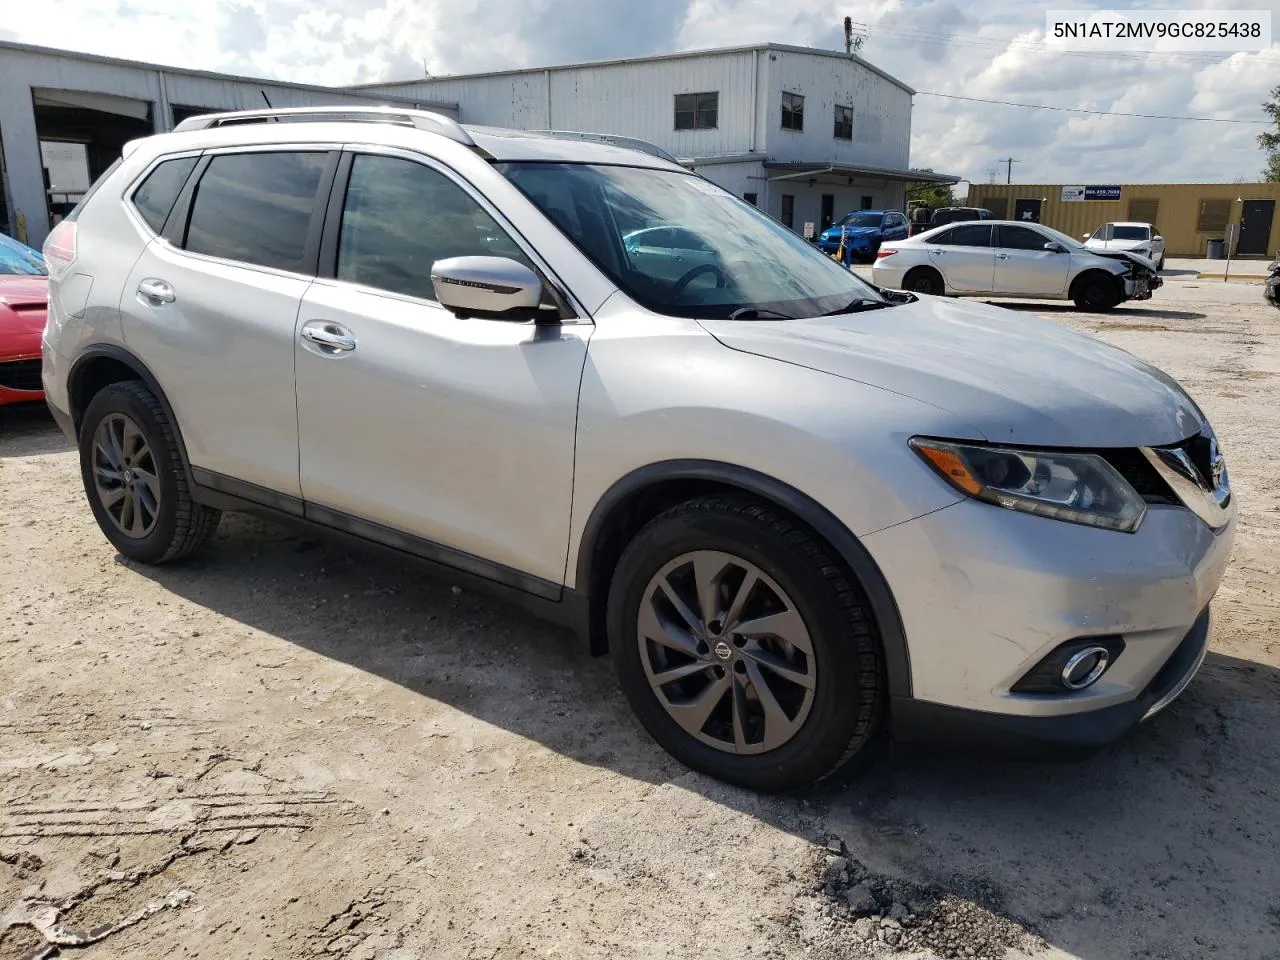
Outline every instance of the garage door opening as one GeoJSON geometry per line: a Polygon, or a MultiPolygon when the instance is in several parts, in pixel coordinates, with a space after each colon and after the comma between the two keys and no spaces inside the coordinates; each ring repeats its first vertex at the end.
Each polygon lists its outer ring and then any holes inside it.
{"type": "Polygon", "coordinates": [[[54,225],[67,215],[93,183],[121,154],[125,142],[154,133],[151,102],[91,92],[45,89],[32,89],[35,119],[44,176],[50,226],[54,225]]]}

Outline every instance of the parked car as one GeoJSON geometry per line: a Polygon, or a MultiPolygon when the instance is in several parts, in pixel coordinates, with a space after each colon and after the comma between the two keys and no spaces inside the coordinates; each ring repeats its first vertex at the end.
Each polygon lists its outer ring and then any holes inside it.
{"type": "Polygon", "coordinates": [[[849,258],[869,262],[873,259],[882,242],[887,240],[904,239],[908,236],[908,225],[904,215],[895,211],[863,210],[848,213],[819,236],[819,245],[826,253],[835,253],[840,249],[842,240],[849,258]]]}
{"type": "MultiPolygon", "coordinates": [[[[623,241],[629,260],[644,274],[675,282],[696,266],[703,264],[714,266],[718,263],[718,258],[710,246],[695,233],[677,226],[664,225],[639,229],[623,235],[623,241]]],[[[701,274],[705,282],[714,282],[715,271],[708,269],[701,274]]],[[[690,282],[697,281],[696,275],[690,282]]]]}
{"type": "Polygon", "coordinates": [[[41,381],[40,338],[45,324],[48,288],[43,257],[39,252],[7,236],[0,234],[0,406],[41,401],[44,397],[41,381]]]}
{"type": "Polygon", "coordinates": [[[932,210],[919,219],[913,219],[910,230],[910,235],[915,235],[937,227],[957,222],[977,220],[989,220],[993,218],[992,212],[984,208],[968,207],[945,207],[932,210]]]}
{"type": "Polygon", "coordinates": [[[1276,258],[1268,267],[1268,276],[1264,285],[1264,298],[1274,306],[1280,307],[1280,258],[1276,258]]]}
{"type": "MultiPolygon", "coordinates": [[[[52,280],[43,374],[51,411],[78,447],[88,505],[112,548],[138,564],[177,561],[209,543],[223,510],[249,510],[390,548],[571,626],[591,653],[611,655],[624,694],[653,738],[688,766],[744,786],[775,791],[813,782],[867,751],[887,728],[899,741],[978,742],[1057,756],[1096,749],[1165,708],[1196,674],[1210,639],[1210,605],[1231,552],[1235,504],[1216,438],[1200,407],[1170,378],[1126,352],[1027,314],[877,289],[747,202],[661,157],[602,143],[464,126],[428,112],[346,107],[196,117],[134,144],[44,244],[52,280]],[[649,221],[679,226],[717,254],[675,280],[629,251],[624,237],[649,221]]],[[[514,710],[540,709],[526,697],[513,697],[514,710]]]]}
{"type": "Polygon", "coordinates": [[[872,271],[874,283],[887,288],[899,288],[922,294],[1072,300],[1081,310],[1106,311],[1126,300],[1145,300],[1163,283],[1153,262],[1128,251],[1090,248],[1057,231],[1039,224],[1004,221],[985,221],[938,228],[903,241],[883,245],[872,271]]]}
{"type": "Polygon", "coordinates": [[[1082,235],[1086,247],[1092,250],[1121,250],[1134,253],[1156,263],[1157,269],[1163,270],[1165,258],[1165,240],[1151,224],[1136,222],[1114,222],[1104,224],[1091,234],[1082,235]]]}

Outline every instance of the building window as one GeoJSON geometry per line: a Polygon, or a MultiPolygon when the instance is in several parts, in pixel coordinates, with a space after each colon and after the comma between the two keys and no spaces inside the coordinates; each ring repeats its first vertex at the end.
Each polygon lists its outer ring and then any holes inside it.
{"type": "Polygon", "coordinates": [[[1232,200],[1227,199],[1200,200],[1197,227],[1197,232],[1210,232],[1217,233],[1224,232],[1228,224],[1232,200]]]}
{"type": "Polygon", "coordinates": [[[853,110],[851,106],[836,105],[834,109],[834,139],[852,140],[853,120],[853,110]]]}
{"type": "Polygon", "coordinates": [[[781,197],[781,220],[783,224],[789,228],[793,228],[794,224],[794,195],[784,194],[781,197]]]}
{"type": "Polygon", "coordinates": [[[743,196],[744,200],[754,206],[758,204],[758,196],[756,192],[746,192],[743,196]]]}
{"type": "Polygon", "coordinates": [[[782,113],[781,125],[782,129],[803,131],[803,121],[804,99],[802,95],[783,92],[781,101],[782,113]]]}
{"type": "Polygon", "coordinates": [[[1158,199],[1131,198],[1129,204],[1129,221],[1155,225],[1159,204],[1158,199]]]}
{"type": "Polygon", "coordinates": [[[674,100],[674,126],[676,130],[715,129],[718,121],[718,92],[676,94],[674,100]]]}
{"type": "Polygon", "coordinates": [[[863,195],[860,199],[860,209],[864,210],[868,210],[872,209],[873,203],[873,197],[868,195],[863,195]]]}
{"type": "Polygon", "coordinates": [[[978,200],[978,205],[990,211],[993,219],[1003,220],[1008,219],[1007,215],[1008,209],[1008,198],[1004,197],[991,197],[984,200],[978,200]]]}

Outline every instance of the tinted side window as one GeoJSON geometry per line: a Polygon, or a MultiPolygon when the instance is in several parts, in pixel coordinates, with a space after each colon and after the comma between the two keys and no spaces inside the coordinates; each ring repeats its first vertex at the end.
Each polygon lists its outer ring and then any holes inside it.
{"type": "Polygon", "coordinates": [[[307,272],[310,266],[305,263],[306,243],[317,194],[328,158],[324,152],[282,152],[221,155],[212,159],[195,192],[185,246],[189,251],[295,272],[307,272]]]}
{"type": "Polygon", "coordinates": [[[999,228],[999,246],[1003,248],[1026,250],[1043,251],[1045,245],[1050,239],[1035,231],[1024,227],[1003,225],[999,228]]]}
{"type": "Polygon", "coordinates": [[[359,155],[354,158],[344,206],[338,252],[337,275],[339,279],[430,300],[436,299],[429,273],[436,260],[462,256],[492,256],[512,258],[533,268],[524,253],[498,223],[456,184],[437,171],[415,162],[395,158],[359,155]]]}
{"type": "Polygon", "coordinates": [[[157,233],[161,231],[177,197],[199,158],[195,156],[164,161],[153,170],[133,194],[133,204],[146,223],[157,233]]]}
{"type": "Polygon", "coordinates": [[[949,245],[957,246],[988,247],[991,243],[991,226],[987,224],[973,223],[957,226],[948,232],[947,238],[944,242],[949,245]]]}

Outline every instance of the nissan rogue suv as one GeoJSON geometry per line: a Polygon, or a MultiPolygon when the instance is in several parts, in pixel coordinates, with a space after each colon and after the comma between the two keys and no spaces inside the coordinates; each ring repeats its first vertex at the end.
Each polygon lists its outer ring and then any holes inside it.
{"type": "Polygon", "coordinates": [[[1194,676],[1209,643],[1210,604],[1230,555],[1235,505],[1215,436],[1203,413],[1175,381],[1128,354],[1024,313],[874,288],[768,216],[654,150],[599,138],[474,128],[422,111],[340,109],[210,115],[186,120],[173,132],[136,141],[44,244],[52,284],[41,374],[51,410],[78,447],[87,502],[107,539],[125,559],[150,564],[175,561],[210,543],[222,510],[248,510],[346,534],[419,558],[462,583],[486,586],[574,629],[590,653],[611,655],[621,685],[647,731],[680,761],[724,780],[768,791],[803,785],[829,774],[889,732],[900,741],[965,742],[1055,755],[1093,750],[1163,709],[1194,676]],[[685,263],[653,232],[698,240],[702,255],[685,263]]]}

